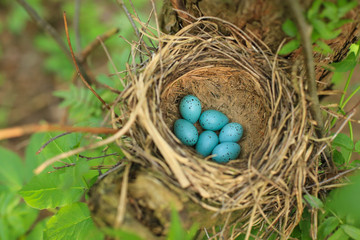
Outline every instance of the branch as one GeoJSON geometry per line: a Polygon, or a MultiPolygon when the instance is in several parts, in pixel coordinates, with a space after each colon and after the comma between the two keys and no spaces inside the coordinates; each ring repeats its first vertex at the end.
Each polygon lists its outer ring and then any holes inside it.
{"type": "Polygon", "coordinates": [[[71,59],[71,55],[67,47],[58,33],[51,25],[41,18],[37,12],[24,0],[16,0],[26,11],[30,16],[36,23],[36,24],[46,32],[51,35],[51,36],[57,43],[62,50],[69,59],[71,59]]]}
{"type": "Polygon", "coordinates": [[[109,30],[95,39],[88,45],[85,48],[81,53],[81,55],[79,58],[80,62],[83,63],[90,53],[101,44],[101,40],[103,42],[105,41],[112,36],[118,33],[120,29],[118,28],[114,28],[109,30]]]}
{"type": "Polygon", "coordinates": [[[130,22],[134,30],[137,37],[138,37],[139,39],[140,35],[138,28],[137,28],[135,23],[123,1],[124,0],[117,0],[117,4],[118,3],[120,7],[122,7],[130,22]]]}
{"type": "Polygon", "coordinates": [[[317,127],[316,131],[319,138],[322,138],[324,135],[324,124],[321,112],[318,95],[317,94],[317,89],[315,73],[315,66],[313,58],[312,45],[311,41],[312,27],[308,25],[304,16],[302,8],[298,0],[286,0],[287,3],[291,10],[300,33],[302,45],[303,45],[303,52],[304,54],[307,73],[308,94],[311,102],[310,107],[310,111],[314,119],[317,123],[317,127]]]}
{"type": "Polygon", "coordinates": [[[65,30],[68,43],[70,50],[71,55],[75,66],[78,74],[83,82],[86,86],[99,100],[108,110],[111,110],[110,106],[104,101],[101,97],[90,85],[85,79],[81,73],[79,67],[77,63],[77,60],[74,54],[71,43],[68,31],[68,27],[66,17],[66,12],[64,12],[63,15],[64,22],[65,26],[65,30]]]}
{"type": "Polygon", "coordinates": [[[80,132],[98,134],[113,134],[117,132],[118,130],[116,129],[100,127],[80,127],[68,126],[54,125],[46,124],[44,125],[27,125],[16,127],[1,129],[0,132],[0,140],[18,137],[29,134],[40,132],[57,131],[76,132],[80,132]]]}
{"type": "MultiPolygon", "coordinates": [[[[53,38],[60,48],[71,61],[72,59],[71,53],[59,34],[49,23],[42,19],[39,15],[26,1],[27,0],[16,0],[26,11],[30,16],[36,23],[38,26],[46,32],[53,38]]],[[[81,64],[80,65],[80,70],[87,82],[91,82],[90,79],[91,79],[84,69],[83,68],[81,64]]],[[[76,62],[80,63],[79,59],[76,58],[76,62]]]]}

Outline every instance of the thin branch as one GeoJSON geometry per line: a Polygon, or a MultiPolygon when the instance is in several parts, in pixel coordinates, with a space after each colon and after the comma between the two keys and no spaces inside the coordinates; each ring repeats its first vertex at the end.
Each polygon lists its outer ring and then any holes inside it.
{"type": "Polygon", "coordinates": [[[131,162],[129,162],[125,167],[121,189],[120,197],[119,198],[119,202],[116,215],[114,227],[116,228],[120,228],[121,224],[123,223],[126,211],[126,205],[128,186],[128,182],[129,174],[131,166],[131,162]]]}
{"type": "Polygon", "coordinates": [[[303,14],[303,10],[298,0],[286,0],[286,1],[292,12],[297,26],[299,30],[301,38],[305,60],[306,67],[307,71],[307,78],[308,92],[310,99],[310,111],[314,119],[317,123],[317,127],[316,131],[319,138],[322,138],[324,135],[324,124],[321,112],[317,90],[315,70],[315,66],[313,58],[313,50],[311,41],[312,27],[308,25],[305,18],[303,14]]]}
{"type": "Polygon", "coordinates": [[[23,136],[29,134],[40,132],[59,131],[74,132],[78,132],[98,134],[113,134],[117,132],[118,130],[116,129],[100,127],[83,127],[65,126],[45,124],[46,125],[38,125],[34,124],[36,125],[27,125],[16,127],[1,129],[0,132],[0,140],[13,138],[23,136]]]}
{"type": "MultiPolygon", "coordinates": [[[[318,184],[319,186],[321,186],[328,183],[338,179],[343,176],[360,169],[360,167],[356,167],[356,168],[349,169],[342,172],[334,176],[323,181],[318,184]]],[[[307,189],[311,189],[311,188],[316,186],[317,184],[313,184],[311,185],[306,187],[307,189]]]]}
{"type": "Polygon", "coordinates": [[[88,157],[81,155],[79,155],[80,158],[84,158],[89,161],[90,160],[98,159],[100,158],[104,158],[110,156],[119,156],[119,154],[117,153],[110,153],[112,154],[101,155],[103,156],[92,157],[88,157]]]}
{"type": "Polygon", "coordinates": [[[55,140],[63,136],[70,134],[72,132],[66,132],[64,133],[63,133],[54,137],[50,139],[44,144],[42,145],[36,153],[37,154],[41,153],[42,150],[49,144],[55,140]]]}
{"type": "Polygon", "coordinates": [[[112,36],[118,33],[120,29],[118,28],[114,28],[109,30],[103,34],[99,36],[95,39],[89,44],[87,45],[81,53],[81,55],[79,58],[80,62],[84,62],[91,52],[101,44],[101,41],[104,41],[103,42],[110,38],[112,36]]]}
{"type": "Polygon", "coordinates": [[[41,18],[37,12],[24,0],[16,0],[27,12],[30,16],[36,23],[39,26],[46,32],[51,35],[51,36],[57,43],[62,50],[69,59],[72,59],[69,51],[67,47],[58,33],[51,25],[41,18]]]}
{"type": "Polygon", "coordinates": [[[101,97],[90,85],[84,78],[80,71],[78,64],[73,51],[69,35],[68,31],[68,27],[66,17],[66,12],[64,12],[63,15],[65,27],[66,36],[68,41],[68,43],[73,61],[76,68],[78,74],[83,82],[86,86],[99,100],[108,110],[111,110],[110,106],[104,101],[101,97]]]}
{"type": "Polygon", "coordinates": [[[117,0],[117,2],[124,11],[128,18],[134,30],[137,37],[138,37],[139,39],[140,35],[139,31],[128,10],[123,1],[124,0],[117,0]]]}
{"type": "Polygon", "coordinates": [[[97,40],[98,40],[98,41],[102,46],[107,57],[115,71],[115,73],[119,79],[120,82],[123,88],[125,88],[125,84],[119,73],[119,70],[118,72],[117,68],[112,59],[109,52],[108,51],[104,43],[103,42],[103,38],[102,40],[99,36],[97,40]]]}
{"type": "Polygon", "coordinates": [[[75,0],[75,7],[74,22],[75,40],[75,47],[76,45],[77,52],[81,52],[81,44],[80,27],[79,28],[80,20],[80,14],[81,4],[81,0],[75,0]]]}
{"type": "MultiPolygon", "coordinates": [[[[72,59],[71,53],[59,34],[50,24],[40,17],[40,15],[25,1],[27,0],[16,0],[27,12],[31,18],[35,21],[38,26],[46,32],[53,38],[60,48],[69,59],[69,60],[73,60],[72,59]]],[[[79,64],[79,68],[83,76],[86,80],[87,82],[91,82],[91,79],[89,75],[80,63],[79,59],[78,60],[75,56],[76,62],[78,62],[79,64]]]]}

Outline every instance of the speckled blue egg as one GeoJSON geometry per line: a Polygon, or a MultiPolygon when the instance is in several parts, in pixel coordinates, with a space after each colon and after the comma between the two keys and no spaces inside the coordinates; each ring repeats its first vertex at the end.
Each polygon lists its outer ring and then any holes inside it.
{"type": "Polygon", "coordinates": [[[200,154],[205,157],[211,154],[212,151],[219,142],[218,137],[216,133],[212,131],[205,131],[200,134],[198,141],[196,145],[196,151],[200,154]]]}
{"type": "Polygon", "coordinates": [[[180,113],[182,117],[192,123],[193,123],[197,122],[200,116],[201,112],[201,103],[199,99],[195,96],[191,95],[186,95],[181,101],[179,107],[180,113]]]}
{"type": "Polygon", "coordinates": [[[234,160],[235,159],[239,156],[241,149],[239,144],[232,142],[225,142],[219,144],[213,149],[212,154],[213,155],[217,155],[212,158],[212,159],[217,162],[220,163],[226,163],[230,160],[234,160]]]}
{"type": "Polygon", "coordinates": [[[207,130],[216,131],[222,129],[229,121],[228,117],[224,114],[219,111],[215,110],[207,110],[202,113],[200,117],[199,122],[202,128],[207,130]]]}
{"type": "Polygon", "coordinates": [[[243,134],[243,128],[241,124],[234,122],[233,123],[229,123],[224,126],[221,130],[219,134],[219,139],[220,143],[225,142],[238,142],[241,138],[243,134]]]}
{"type": "Polygon", "coordinates": [[[193,146],[197,143],[198,139],[198,132],[195,126],[190,122],[184,119],[177,119],[174,125],[174,133],[177,138],[184,144],[188,146],[193,146]]]}

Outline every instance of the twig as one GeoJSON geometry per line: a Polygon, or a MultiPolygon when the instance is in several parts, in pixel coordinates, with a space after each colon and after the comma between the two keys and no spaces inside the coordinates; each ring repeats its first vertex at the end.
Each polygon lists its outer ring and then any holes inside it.
{"type": "Polygon", "coordinates": [[[38,175],[39,174],[47,167],[56,162],[61,160],[62,159],[82,152],[89,149],[93,149],[102,146],[109,144],[113,142],[125,134],[130,128],[135,121],[138,114],[140,110],[140,107],[143,101],[145,101],[145,98],[141,100],[137,106],[131,114],[128,120],[122,128],[118,130],[115,134],[111,136],[106,139],[96,143],[81,147],[72,150],[64,153],[62,153],[50,159],[49,159],[43,163],[34,170],[34,173],[38,175]]]}
{"type": "MultiPolygon", "coordinates": [[[[35,21],[38,26],[46,32],[53,38],[60,48],[69,59],[70,60],[72,60],[71,52],[69,50],[59,34],[49,23],[42,19],[38,13],[25,1],[27,0],[16,0],[27,12],[31,18],[35,21]]],[[[78,60],[75,56],[76,61],[79,63],[79,67],[80,71],[87,82],[91,82],[91,79],[89,75],[80,63],[79,58],[78,60]]]]}
{"type": "Polygon", "coordinates": [[[53,39],[54,39],[65,54],[69,59],[71,59],[71,55],[67,47],[58,33],[50,24],[43,20],[35,10],[24,0],[16,0],[27,12],[30,16],[36,23],[39,26],[45,31],[51,35],[53,39]]]}
{"type": "Polygon", "coordinates": [[[114,226],[115,228],[119,228],[123,222],[124,220],[126,209],[126,205],[128,186],[128,182],[129,174],[131,166],[131,162],[129,162],[126,166],[124,172],[120,195],[119,202],[117,210],[117,213],[114,226]]]}
{"type": "Polygon", "coordinates": [[[35,153],[37,154],[41,153],[42,150],[49,144],[53,141],[63,136],[70,134],[72,132],[66,132],[64,133],[63,133],[54,137],[49,140],[39,148],[39,150],[35,153]]]}
{"type": "Polygon", "coordinates": [[[110,156],[119,156],[118,153],[110,153],[112,154],[101,155],[103,156],[92,157],[88,157],[81,155],[78,156],[81,158],[86,158],[86,160],[89,160],[87,161],[92,160],[102,158],[110,156]]]}
{"type": "MultiPolygon", "coordinates": [[[[360,169],[360,167],[356,167],[356,168],[349,169],[342,172],[336,175],[335,176],[325,180],[319,183],[319,186],[321,186],[325,184],[333,181],[347,174],[360,169]]],[[[313,184],[311,185],[306,187],[307,189],[311,189],[313,187],[317,185],[318,184],[313,184]]]]}
{"type": "Polygon", "coordinates": [[[81,50],[81,40],[79,24],[80,24],[80,12],[81,0],[75,0],[75,6],[74,23],[75,39],[75,43],[77,52],[80,52],[81,50]]]}
{"type": "Polygon", "coordinates": [[[109,52],[108,51],[104,43],[103,44],[103,39],[99,37],[98,36],[98,41],[102,46],[107,57],[115,71],[116,76],[118,77],[121,84],[123,88],[125,88],[125,84],[119,73],[119,70],[118,72],[117,68],[112,59],[109,52]]]}
{"type": "Polygon", "coordinates": [[[128,10],[123,1],[124,0],[117,0],[117,2],[124,11],[128,18],[134,30],[137,37],[138,37],[139,39],[140,35],[138,28],[137,28],[135,23],[132,18],[131,15],[128,10]]]}
{"type": "Polygon", "coordinates": [[[80,62],[83,63],[92,51],[100,45],[101,41],[105,41],[112,36],[118,33],[120,29],[118,28],[114,28],[109,30],[103,34],[99,36],[95,39],[89,44],[87,45],[81,53],[81,55],[79,58],[80,62]]]}
{"type": "Polygon", "coordinates": [[[68,43],[70,50],[71,55],[75,66],[78,74],[83,82],[86,86],[99,100],[108,110],[111,110],[110,106],[102,99],[100,95],[97,94],[97,93],[89,84],[84,78],[80,71],[78,64],[73,51],[69,35],[68,31],[68,27],[66,17],[66,12],[64,12],[63,15],[65,27],[65,30],[68,43]]]}
{"type": "Polygon", "coordinates": [[[98,134],[113,134],[117,132],[118,130],[116,129],[100,127],[78,127],[70,126],[52,125],[48,124],[42,125],[38,125],[34,124],[32,125],[27,125],[16,127],[1,129],[0,132],[0,140],[18,137],[29,134],[33,133],[42,132],[57,131],[76,132],[80,132],[98,134]]]}
{"type": "Polygon", "coordinates": [[[298,0],[286,0],[286,1],[292,12],[294,16],[295,21],[300,33],[305,58],[305,62],[307,71],[307,75],[308,92],[310,99],[311,104],[310,105],[310,111],[314,119],[317,123],[316,131],[319,138],[322,138],[324,135],[324,124],[321,112],[318,95],[317,94],[317,89],[315,71],[315,66],[313,58],[312,45],[311,41],[312,27],[308,25],[304,16],[302,8],[298,0]]]}

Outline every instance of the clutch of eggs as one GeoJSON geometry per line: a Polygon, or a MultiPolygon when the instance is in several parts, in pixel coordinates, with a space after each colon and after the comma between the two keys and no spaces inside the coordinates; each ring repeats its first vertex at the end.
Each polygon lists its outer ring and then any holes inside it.
{"type": "Polygon", "coordinates": [[[218,163],[225,163],[238,157],[240,153],[241,149],[240,145],[237,143],[241,138],[243,134],[243,128],[241,124],[233,122],[229,124],[229,120],[227,116],[221,112],[216,110],[207,110],[201,113],[202,108],[200,100],[195,95],[186,95],[181,101],[179,107],[180,114],[184,118],[176,120],[174,127],[174,132],[176,136],[181,142],[187,146],[195,146],[196,151],[201,155],[205,157],[211,155],[215,155],[211,158],[218,163]],[[197,122],[198,120],[201,127],[205,130],[199,136],[197,129],[193,124],[197,122]],[[219,136],[214,132],[220,130],[219,136]]]}

